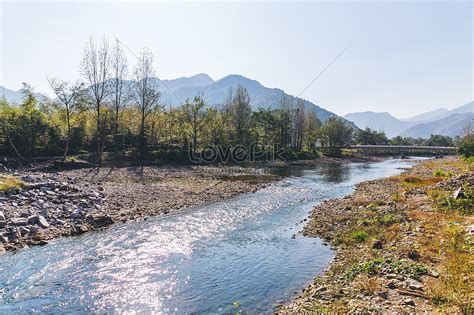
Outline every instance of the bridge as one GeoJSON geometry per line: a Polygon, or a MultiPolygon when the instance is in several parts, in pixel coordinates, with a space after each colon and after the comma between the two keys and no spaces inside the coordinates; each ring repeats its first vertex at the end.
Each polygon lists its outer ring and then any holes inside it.
{"type": "Polygon", "coordinates": [[[362,152],[369,155],[398,155],[402,156],[413,155],[453,155],[457,153],[458,147],[431,146],[422,146],[400,145],[355,145],[350,147],[350,149],[354,149],[362,152]]]}

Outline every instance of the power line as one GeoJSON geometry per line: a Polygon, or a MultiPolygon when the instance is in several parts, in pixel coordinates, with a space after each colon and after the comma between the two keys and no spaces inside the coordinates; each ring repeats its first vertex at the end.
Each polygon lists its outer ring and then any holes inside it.
{"type": "Polygon", "coordinates": [[[305,86],[305,88],[296,96],[299,97],[326,71],[349,47],[350,46],[350,42],[346,47],[341,50],[328,64],[305,86]]]}
{"type": "MultiPolygon", "coordinates": [[[[155,77],[167,90],[168,88],[168,91],[182,103],[183,103],[183,100],[172,91],[162,80],[157,77],[155,77]]],[[[138,61],[139,59],[139,58],[129,47],[116,37],[116,40],[122,44],[138,61]]]]}

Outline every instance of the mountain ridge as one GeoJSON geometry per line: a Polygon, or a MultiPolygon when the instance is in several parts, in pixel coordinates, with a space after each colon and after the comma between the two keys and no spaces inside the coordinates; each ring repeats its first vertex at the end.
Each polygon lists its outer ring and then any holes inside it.
{"type": "Polygon", "coordinates": [[[433,134],[439,134],[453,137],[459,135],[463,127],[472,119],[470,114],[474,114],[474,100],[465,104],[449,110],[443,108],[419,114],[407,119],[399,119],[386,112],[380,113],[368,111],[369,112],[359,112],[346,114],[344,117],[353,122],[360,128],[370,128],[379,131],[384,131],[388,137],[392,137],[400,135],[404,136],[408,136],[416,138],[421,137],[425,138],[433,134]],[[446,126],[450,126],[448,129],[446,126]]]}

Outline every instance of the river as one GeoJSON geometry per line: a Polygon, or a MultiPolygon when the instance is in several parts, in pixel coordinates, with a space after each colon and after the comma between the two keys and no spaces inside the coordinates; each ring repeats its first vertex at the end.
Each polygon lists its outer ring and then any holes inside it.
{"type": "Polygon", "coordinates": [[[400,168],[411,166],[409,161],[387,160],[379,163],[358,163],[339,165],[324,165],[308,168],[297,167],[268,170],[288,177],[254,193],[244,194],[227,200],[188,209],[177,214],[162,216],[144,221],[116,225],[106,230],[54,241],[45,246],[24,249],[15,253],[6,253],[0,256],[0,313],[60,313],[230,313],[239,310],[245,313],[271,313],[276,304],[289,301],[328,266],[333,256],[332,250],[318,239],[304,237],[299,234],[312,207],[321,201],[350,194],[356,183],[401,173],[400,168]]]}

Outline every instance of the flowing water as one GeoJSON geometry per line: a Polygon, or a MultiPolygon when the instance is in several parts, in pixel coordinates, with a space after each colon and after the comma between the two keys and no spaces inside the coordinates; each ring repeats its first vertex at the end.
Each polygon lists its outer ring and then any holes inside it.
{"type": "Polygon", "coordinates": [[[333,256],[331,249],[322,244],[321,240],[297,235],[313,206],[321,201],[349,194],[357,183],[400,173],[400,168],[410,166],[408,161],[388,160],[380,163],[336,165],[324,165],[308,168],[296,167],[271,171],[288,177],[261,190],[219,202],[188,209],[178,214],[162,216],[144,221],[116,225],[107,230],[76,237],[60,239],[42,247],[35,247],[0,256],[0,313],[24,312],[59,313],[231,313],[237,310],[234,301],[239,303],[238,310],[251,313],[270,313],[278,303],[287,302],[327,266],[333,256]]]}

